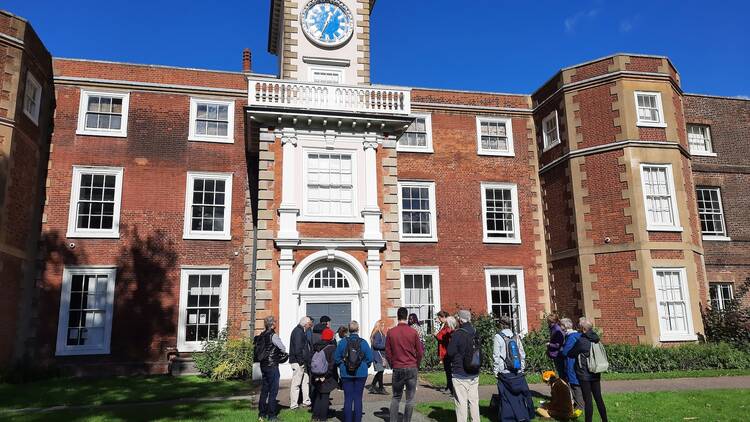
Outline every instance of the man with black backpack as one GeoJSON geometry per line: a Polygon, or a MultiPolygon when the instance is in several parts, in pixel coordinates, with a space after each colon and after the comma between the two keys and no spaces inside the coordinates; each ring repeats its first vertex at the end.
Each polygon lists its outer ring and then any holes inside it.
{"type": "Polygon", "coordinates": [[[450,360],[453,380],[455,409],[457,422],[466,422],[470,413],[473,422],[480,422],[479,403],[479,374],[482,366],[481,339],[471,323],[471,313],[467,310],[460,310],[458,314],[459,326],[452,334],[445,358],[450,360]]]}
{"type": "Polygon", "coordinates": [[[525,378],[525,354],[522,341],[518,335],[512,331],[513,324],[511,318],[503,315],[499,320],[500,330],[493,338],[493,348],[494,372],[498,379],[497,383],[499,396],[498,421],[504,422],[517,421],[527,421],[533,419],[535,414],[533,403],[528,385],[525,378]]]}
{"type": "Polygon", "coordinates": [[[258,407],[259,411],[259,421],[273,421],[277,420],[277,396],[279,388],[280,373],[278,366],[284,363],[288,360],[288,355],[281,340],[275,331],[276,324],[274,316],[267,316],[264,320],[264,324],[265,330],[260,334],[254,337],[254,362],[260,363],[260,368],[262,375],[262,385],[260,394],[258,407]]]}
{"type": "Polygon", "coordinates": [[[359,325],[357,321],[350,321],[349,326],[349,336],[342,338],[339,342],[335,352],[335,363],[339,368],[344,394],[344,422],[362,422],[362,398],[368,374],[368,368],[373,359],[372,350],[368,343],[358,335],[359,325]]]}

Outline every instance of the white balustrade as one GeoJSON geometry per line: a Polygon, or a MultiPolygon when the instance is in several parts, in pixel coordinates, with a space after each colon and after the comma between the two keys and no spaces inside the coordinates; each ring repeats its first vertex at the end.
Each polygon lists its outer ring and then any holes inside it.
{"type": "Polygon", "coordinates": [[[328,85],[297,82],[262,80],[249,80],[249,92],[248,105],[253,106],[269,106],[273,107],[373,113],[406,115],[410,115],[410,91],[406,89],[379,87],[328,85]]]}

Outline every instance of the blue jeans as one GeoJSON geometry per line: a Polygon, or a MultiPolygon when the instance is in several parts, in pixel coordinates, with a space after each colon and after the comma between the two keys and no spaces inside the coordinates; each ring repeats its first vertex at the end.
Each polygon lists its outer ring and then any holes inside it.
{"type": "Polygon", "coordinates": [[[362,405],[363,393],[367,377],[359,377],[357,378],[342,378],[342,381],[344,393],[344,406],[343,410],[344,414],[344,422],[361,422],[362,418],[362,405]]]}
{"type": "Polygon", "coordinates": [[[277,365],[270,367],[261,367],[262,377],[262,384],[259,402],[259,417],[271,419],[276,418],[277,396],[279,388],[280,373],[277,365]]]}

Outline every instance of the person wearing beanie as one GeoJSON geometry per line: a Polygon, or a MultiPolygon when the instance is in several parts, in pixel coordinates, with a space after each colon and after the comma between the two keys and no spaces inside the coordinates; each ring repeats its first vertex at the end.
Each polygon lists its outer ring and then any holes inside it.
{"type": "Polygon", "coordinates": [[[334,336],[334,332],[329,328],[324,328],[320,334],[320,340],[313,347],[313,362],[311,362],[311,372],[319,370],[316,363],[314,368],[312,365],[316,361],[315,356],[319,351],[324,354],[327,366],[325,373],[321,374],[311,373],[311,382],[314,386],[313,409],[312,421],[326,421],[328,417],[328,412],[330,401],[330,393],[338,387],[338,377],[334,360],[336,344],[333,340],[334,336]]]}

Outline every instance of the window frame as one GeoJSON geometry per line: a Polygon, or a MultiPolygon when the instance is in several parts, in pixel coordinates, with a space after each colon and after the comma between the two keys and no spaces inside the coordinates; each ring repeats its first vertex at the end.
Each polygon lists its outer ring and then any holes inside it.
{"type": "Polygon", "coordinates": [[[661,96],[661,92],[655,91],[634,91],[634,102],[636,118],[636,125],[640,127],[649,127],[666,128],[667,126],[664,113],[662,100],[661,96]],[[657,122],[641,120],[639,112],[638,97],[640,95],[645,95],[654,96],[656,99],[656,106],[659,116],[659,121],[657,122]]]}
{"type": "Polygon", "coordinates": [[[93,91],[81,89],[80,94],[78,120],[76,135],[104,136],[109,137],[127,137],[127,133],[129,106],[129,102],[130,92],[106,91],[93,91]],[[116,98],[122,98],[122,104],[121,127],[119,130],[103,129],[90,129],[85,127],[88,99],[92,96],[98,96],[116,98]]]}
{"type": "Polygon", "coordinates": [[[476,122],[475,120],[476,130],[477,154],[486,156],[515,157],[513,136],[512,119],[508,117],[476,116],[476,122]],[[486,150],[482,148],[481,135],[481,122],[496,123],[504,123],[506,128],[506,134],[508,145],[508,150],[506,151],[486,150]]]}
{"type": "Polygon", "coordinates": [[[686,131],[688,138],[688,144],[689,150],[691,155],[695,156],[712,157],[717,157],[717,154],[714,150],[713,141],[711,136],[711,132],[710,125],[705,124],[693,123],[687,123],[686,126],[686,131]],[[704,143],[707,143],[707,151],[694,151],[690,142],[690,126],[705,128],[706,132],[704,143]]]}
{"type": "Polygon", "coordinates": [[[187,322],[187,307],[188,291],[189,275],[221,274],[222,278],[222,282],[220,294],[220,301],[219,332],[228,326],[228,313],[229,271],[229,267],[195,266],[187,267],[185,266],[181,268],[179,299],[179,311],[177,333],[177,348],[178,352],[198,352],[203,351],[202,342],[189,342],[185,340],[185,329],[183,329],[187,322]]]}
{"type": "Polygon", "coordinates": [[[491,275],[515,275],[517,281],[519,309],[519,318],[520,332],[515,334],[523,335],[527,333],[529,329],[528,324],[528,319],[526,305],[524,270],[521,268],[497,267],[484,267],[487,313],[492,315],[492,298],[491,275]]]}
{"type": "Polygon", "coordinates": [[[301,205],[301,214],[297,221],[302,222],[360,223],[364,221],[361,215],[360,201],[358,190],[359,183],[358,164],[359,156],[356,150],[340,148],[330,149],[308,148],[302,148],[302,160],[303,164],[302,168],[301,205]],[[336,216],[332,215],[310,214],[310,206],[308,202],[309,158],[311,154],[328,154],[349,155],[351,162],[352,206],[352,211],[351,215],[342,215],[336,216]]]}
{"type": "Polygon", "coordinates": [[[543,142],[543,153],[553,148],[561,143],[560,136],[558,110],[554,110],[543,118],[541,126],[543,142]],[[553,119],[554,117],[555,126],[556,140],[553,142],[549,142],[547,132],[545,126],[547,122],[553,119]]]}
{"type": "Polygon", "coordinates": [[[234,108],[235,102],[232,100],[222,100],[198,97],[190,97],[189,122],[189,126],[188,141],[234,144],[234,108]],[[211,135],[202,135],[196,133],[197,109],[199,104],[225,105],[228,106],[227,136],[211,135]]]}
{"type": "Polygon", "coordinates": [[[85,166],[73,166],[69,207],[68,224],[66,237],[71,238],[119,238],[120,215],[122,202],[122,188],[124,173],[123,167],[85,166]],[[116,176],[115,187],[115,198],[113,214],[113,225],[112,229],[81,229],[77,228],[77,209],[80,193],[81,178],[84,173],[89,174],[113,175],[116,176]]]}
{"type": "Polygon", "coordinates": [[[400,278],[401,282],[400,286],[402,302],[402,306],[409,308],[405,300],[406,296],[405,291],[406,293],[405,278],[408,275],[428,275],[432,277],[433,313],[435,317],[441,309],[440,290],[440,280],[439,267],[426,266],[424,267],[419,266],[415,267],[402,267],[400,271],[401,275],[400,278]]]}
{"type": "MultiPolygon", "coordinates": [[[[722,225],[723,229],[723,233],[718,235],[714,234],[704,234],[701,228],[702,239],[712,241],[731,241],[731,239],[728,235],[728,233],[724,211],[723,206],[723,202],[721,192],[721,188],[712,186],[696,186],[696,206],[698,201],[697,198],[697,190],[715,190],[717,193],[719,207],[719,211],[722,225]]],[[[699,224],[701,220],[701,210],[698,206],[698,210],[699,224]]]]}
{"type": "Polygon", "coordinates": [[[412,242],[433,243],[438,241],[437,226],[436,196],[435,191],[435,181],[430,181],[399,180],[397,183],[399,216],[398,222],[399,226],[399,240],[402,242],[412,242]],[[429,211],[431,216],[430,225],[431,232],[429,236],[408,234],[406,236],[403,232],[403,214],[402,191],[402,187],[413,187],[428,188],[428,195],[430,203],[430,207],[429,211]]]}
{"type": "Polygon", "coordinates": [[[64,266],[60,294],[60,301],[55,356],[96,355],[105,355],[110,354],[114,299],[114,295],[117,271],[116,266],[64,266]],[[67,322],[63,325],[63,321],[67,321],[70,305],[70,298],[72,286],[72,279],[73,275],[108,275],[108,282],[106,296],[103,344],[97,347],[85,346],[67,346],[67,339],[68,327],[67,322]]]}
{"type": "Polygon", "coordinates": [[[514,244],[521,244],[520,221],[518,195],[518,187],[516,183],[498,182],[480,182],[481,194],[483,241],[485,243],[514,244]],[[511,192],[514,232],[514,236],[506,238],[489,237],[487,226],[487,214],[486,189],[509,189],[511,192]]]}
{"type": "Polygon", "coordinates": [[[683,231],[677,206],[677,202],[675,186],[672,167],[672,163],[666,164],[640,163],[640,169],[641,187],[644,204],[644,211],[647,223],[646,231],[679,232],[683,231]],[[661,225],[653,223],[650,219],[648,208],[648,193],[646,192],[645,177],[645,167],[654,168],[661,168],[666,169],[667,180],[670,191],[670,201],[673,213],[674,224],[670,225],[661,225]]]}
{"type": "MultiPolygon", "coordinates": [[[[426,146],[422,147],[416,146],[408,146],[400,144],[400,138],[397,144],[397,151],[400,152],[432,153],[434,153],[432,136],[432,132],[431,113],[414,113],[413,111],[412,116],[418,118],[425,118],[425,128],[426,146]]],[[[404,135],[406,132],[404,130],[404,135]]]]}
{"type": "Polygon", "coordinates": [[[232,185],[233,173],[188,171],[186,175],[185,208],[183,234],[183,239],[194,240],[231,240],[232,204],[232,185]],[[205,231],[192,231],[192,203],[194,179],[204,179],[221,180],[225,182],[224,226],[223,231],[213,231],[209,232],[205,231]]]}
{"type": "Polygon", "coordinates": [[[652,275],[655,298],[655,302],[657,309],[657,313],[659,332],[659,342],[686,341],[693,341],[698,340],[694,328],[693,316],[687,277],[686,267],[654,267],[652,270],[652,275]],[[679,272],[680,282],[685,309],[687,322],[687,332],[663,332],[662,325],[661,321],[663,317],[661,302],[664,301],[659,296],[657,281],[658,272],[679,272]]]}
{"type": "Polygon", "coordinates": [[[35,78],[31,72],[27,70],[26,75],[26,80],[24,89],[23,106],[23,112],[34,124],[38,126],[38,121],[41,109],[42,89],[40,82],[35,78]],[[33,111],[29,112],[27,109],[27,102],[29,98],[28,93],[30,84],[36,89],[36,94],[33,99],[35,102],[35,107],[33,111]]]}
{"type": "Polygon", "coordinates": [[[712,308],[713,306],[713,300],[710,293],[712,288],[716,288],[717,294],[718,310],[724,310],[726,306],[724,302],[734,300],[734,283],[726,281],[717,281],[715,282],[709,282],[709,302],[712,308]],[[729,287],[729,298],[722,297],[725,296],[720,287],[725,286],[729,287]]]}

